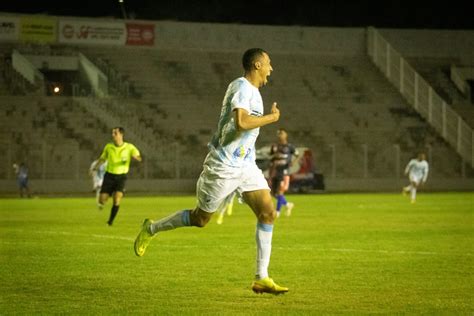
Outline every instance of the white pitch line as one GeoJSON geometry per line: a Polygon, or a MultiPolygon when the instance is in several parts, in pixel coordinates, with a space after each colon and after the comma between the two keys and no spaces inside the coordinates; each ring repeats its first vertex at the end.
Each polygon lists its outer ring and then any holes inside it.
{"type": "MultiPolygon", "coordinates": [[[[375,250],[363,249],[341,248],[316,248],[296,246],[288,247],[284,247],[274,246],[273,249],[286,250],[295,250],[316,251],[325,252],[329,251],[336,252],[353,252],[392,254],[400,254],[427,255],[431,256],[438,255],[456,255],[473,256],[473,254],[468,252],[460,253],[444,253],[428,251],[416,251],[394,250],[375,250]]],[[[118,240],[133,241],[136,239],[128,237],[107,235],[97,234],[90,234],[70,232],[60,231],[30,231],[31,234],[33,232],[43,234],[57,234],[73,236],[92,237],[96,238],[118,240]]],[[[205,246],[193,245],[171,245],[161,245],[162,247],[171,248],[194,248],[203,247],[205,246]]],[[[216,247],[223,248],[230,248],[234,249],[234,247],[226,247],[222,245],[216,247]]],[[[2,243],[9,243],[4,241],[0,241],[2,243]]]]}

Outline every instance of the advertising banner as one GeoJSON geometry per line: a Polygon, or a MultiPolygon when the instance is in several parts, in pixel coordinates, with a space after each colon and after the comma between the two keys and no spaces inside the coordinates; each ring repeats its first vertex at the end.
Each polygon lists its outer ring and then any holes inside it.
{"type": "Polygon", "coordinates": [[[125,24],[121,22],[103,22],[76,20],[60,19],[59,24],[59,35],[58,39],[59,43],[84,44],[121,45],[124,45],[126,41],[126,35],[125,24]]]}
{"type": "Polygon", "coordinates": [[[56,19],[47,17],[31,17],[25,16],[20,18],[20,29],[19,36],[20,40],[30,42],[48,43],[52,43],[56,41],[56,19]]]}
{"type": "Polygon", "coordinates": [[[9,41],[14,41],[18,39],[19,29],[19,19],[14,17],[0,16],[0,40],[9,41]]]}
{"type": "Polygon", "coordinates": [[[155,32],[155,25],[153,24],[126,23],[127,35],[127,39],[126,44],[129,45],[150,46],[154,46],[155,32]]]}

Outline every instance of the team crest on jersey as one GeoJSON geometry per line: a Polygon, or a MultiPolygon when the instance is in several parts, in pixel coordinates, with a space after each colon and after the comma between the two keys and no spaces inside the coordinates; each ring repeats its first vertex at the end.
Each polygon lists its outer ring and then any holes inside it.
{"type": "Polygon", "coordinates": [[[237,158],[245,158],[250,154],[251,150],[249,147],[246,151],[244,146],[240,146],[234,151],[233,156],[237,158]]]}

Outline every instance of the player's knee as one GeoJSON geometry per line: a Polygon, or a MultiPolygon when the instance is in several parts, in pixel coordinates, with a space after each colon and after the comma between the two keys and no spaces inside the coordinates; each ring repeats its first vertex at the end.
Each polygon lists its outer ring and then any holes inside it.
{"type": "Polygon", "coordinates": [[[272,208],[260,213],[258,217],[259,221],[259,222],[264,223],[270,224],[273,223],[276,218],[277,215],[275,210],[272,208]]]}

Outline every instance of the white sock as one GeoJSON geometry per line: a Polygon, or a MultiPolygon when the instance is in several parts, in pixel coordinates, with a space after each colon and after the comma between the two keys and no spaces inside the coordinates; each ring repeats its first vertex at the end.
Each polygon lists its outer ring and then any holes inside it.
{"type": "Polygon", "coordinates": [[[412,185],[410,183],[408,186],[404,187],[404,191],[408,191],[407,192],[411,190],[412,189],[412,185]]]}
{"type": "Polygon", "coordinates": [[[267,224],[257,223],[256,235],[257,251],[257,260],[256,279],[262,279],[268,277],[268,267],[270,262],[272,237],[273,224],[267,224]]]}
{"type": "Polygon", "coordinates": [[[411,191],[411,199],[413,202],[416,198],[416,194],[417,190],[416,187],[412,186],[411,191]]]}
{"type": "Polygon", "coordinates": [[[156,234],[157,232],[170,230],[186,226],[191,226],[190,219],[190,210],[182,210],[184,211],[179,211],[160,220],[153,222],[150,227],[150,234],[156,234]]]}

